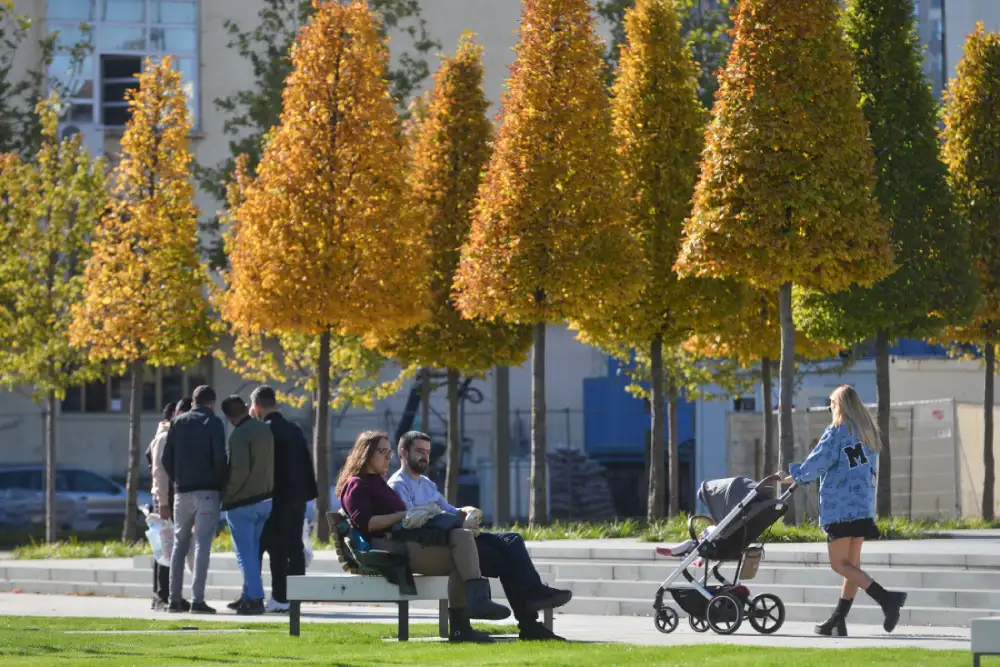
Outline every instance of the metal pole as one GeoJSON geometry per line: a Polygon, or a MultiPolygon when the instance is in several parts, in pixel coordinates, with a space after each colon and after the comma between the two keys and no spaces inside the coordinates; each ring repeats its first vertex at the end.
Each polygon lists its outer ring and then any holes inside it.
{"type": "Polygon", "coordinates": [[[509,368],[505,366],[497,366],[494,370],[494,417],[493,488],[493,526],[503,526],[509,524],[510,514],[510,421],[509,398],[509,368]]]}
{"type": "Polygon", "coordinates": [[[913,497],[914,475],[914,445],[915,439],[914,435],[915,427],[915,411],[913,405],[910,408],[910,461],[909,466],[910,470],[909,489],[909,519],[913,520],[913,497]]]}

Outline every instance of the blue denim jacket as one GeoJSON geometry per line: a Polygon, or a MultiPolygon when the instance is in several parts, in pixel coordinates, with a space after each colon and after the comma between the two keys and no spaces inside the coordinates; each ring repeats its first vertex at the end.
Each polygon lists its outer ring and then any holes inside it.
{"type": "Polygon", "coordinates": [[[835,428],[832,424],[825,431],[814,449],[804,462],[790,464],[788,473],[797,484],[804,485],[819,479],[819,522],[823,527],[836,523],[875,517],[877,454],[864,445],[858,437],[852,434],[846,424],[835,428]]]}

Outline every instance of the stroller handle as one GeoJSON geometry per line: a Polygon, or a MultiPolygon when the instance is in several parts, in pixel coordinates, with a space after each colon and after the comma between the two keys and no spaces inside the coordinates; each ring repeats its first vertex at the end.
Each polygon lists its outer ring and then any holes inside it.
{"type": "Polygon", "coordinates": [[[764,478],[757,483],[760,486],[765,486],[769,484],[777,482],[781,479],[781,475],[778,473],[774,473],[764,478]]]}

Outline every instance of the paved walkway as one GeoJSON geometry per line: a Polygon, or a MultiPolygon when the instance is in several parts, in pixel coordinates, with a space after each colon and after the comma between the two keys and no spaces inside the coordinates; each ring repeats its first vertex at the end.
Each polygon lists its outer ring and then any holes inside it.
{"type": "MultiPolygon", "coordinates": [[[[824,648],[915,648],[969,651],[969,630],[965,628],[928,628],[900,627],[891,635],[886,635],[879,626],[849,626],[851,637],[833,639],[819,638],[812,634],[812,624],[787,622],[779,633],[769,636],[758,635],[745,625],[733,636],[720,636],[713,633],[696,634],[683,621],[678,630],[669,635],[659,634],[650,618],[556,614],[555,628],[558,633],[573,641],[600,643],[612,642],[645,645],[729,644],[767,647],[824,648]]],[[[147,600],[101,597],[99,605],[90,597],[16,594],[0,594],[0,616],[22,616],[19,622],[26,628],[39,626],[30,617],[68,617],[190,620],[191,627],[207,621],[288,623],[286,615],[270,615],[249,618],[235,615],[220,605],[220,614],[211,617],[171,615],[151,611],[147,600]]],[[[317,623],[354,622],[395,623],[396,606],[303,605],[303,626],[317,623]]],[[[436,623],[436,611],[411,608],[411,622],[436,623]]]]}

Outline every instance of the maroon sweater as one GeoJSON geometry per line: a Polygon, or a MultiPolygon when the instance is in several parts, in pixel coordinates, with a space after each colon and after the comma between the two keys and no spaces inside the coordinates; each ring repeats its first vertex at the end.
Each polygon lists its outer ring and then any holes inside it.
{"type": "MultiPolygon", "coordinates": [[[[381,475],[365,475],[350,478],[342,492],[342,506],[359,532],[370,543],[374,535],[369,531],[369,523],[372,517],[391,514],[406,510],[405,504],[381,475]]],[[[382,531],[374,536],[382,537],[387,531],[382,531]]]]}

